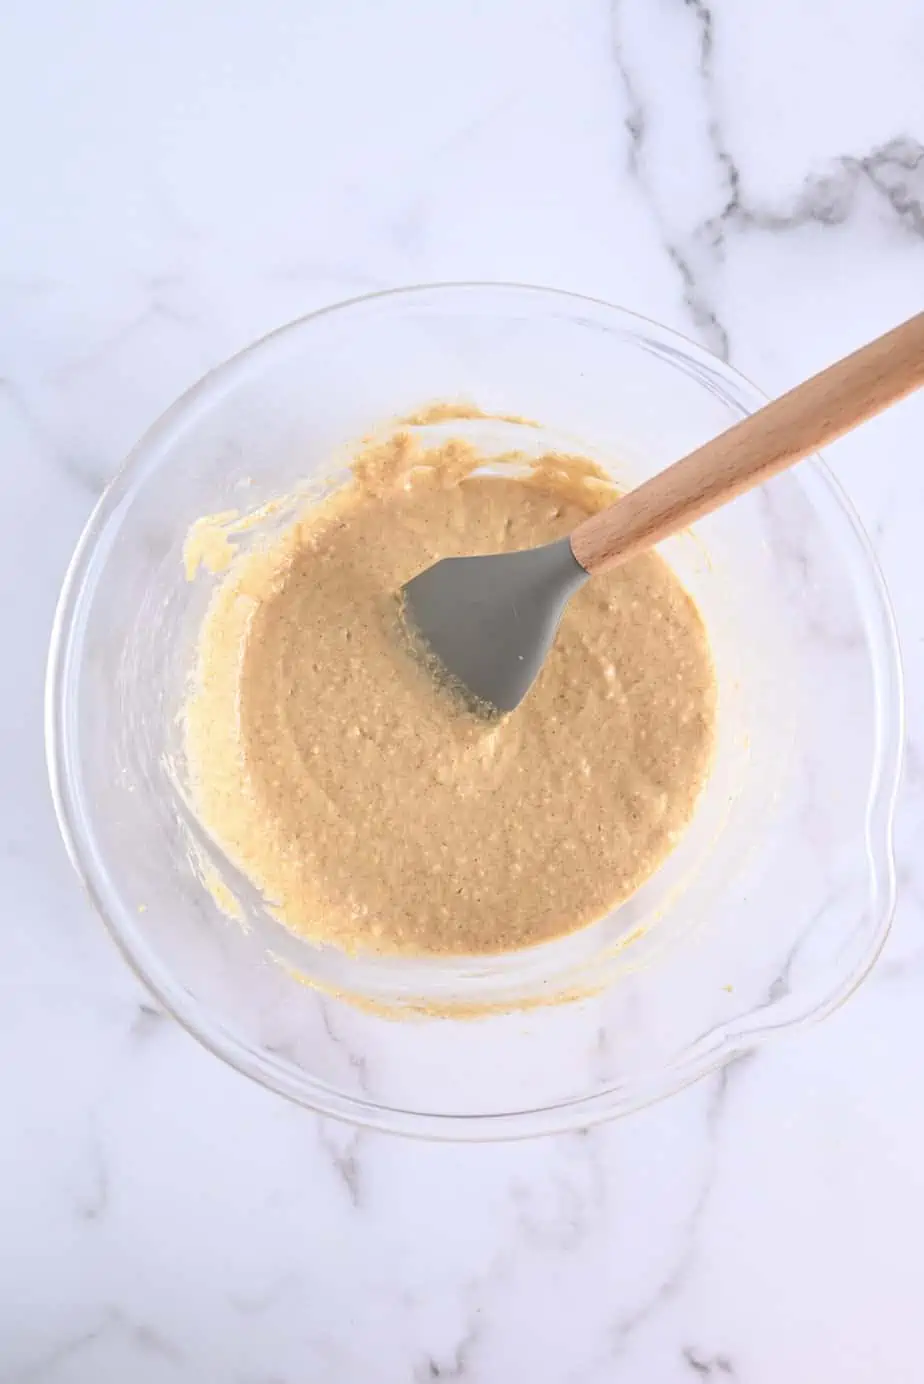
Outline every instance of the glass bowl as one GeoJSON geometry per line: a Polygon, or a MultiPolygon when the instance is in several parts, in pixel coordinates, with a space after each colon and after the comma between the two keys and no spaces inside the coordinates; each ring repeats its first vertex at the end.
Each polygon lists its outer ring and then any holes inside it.
{"type": "Polygon", "coordinates": [[[296,488],[315,494],[336,483],[357,440],[434,400],[475,401],[485,413],[539,419],[543,428],[485,418],[430,426],[425,434],[466,434],[489,454],[566,447],[595,456],[628,488],[760,406],[764,397],[737,373],[679,335],[603,302],[522,285],[427,286],[378,294],[329,308],[277,330],[208,375],[161,417],[131,454],[92,515],[67,575],[53,630],[47,688],[47,741],[52,790],[69,854],[116,943],[161,1003],[204,1044],[247,1075],[312,1109],[370,1126],[435,1138],[480,1139],[552,1132],[623,1114],[676,1090],[786,1027],[826,1014],[852,991],[871,966],[886,936],[894,898],[890,832],[903,736],[900,669],[894,625],[879,570],[849,503],[820,460],[809,460],[664,546],[697,601],[710,631],[720,685],[716,766],[687,835],[662,869],[627,904],[572,937],[508,957],[440,962],[348,957],[289,935],[201,829],[186,805],[179,711],[211,579],[185,580],[181,549],[190,524],[205,513],[253,507],[296,488]],[[236,922],[215,901],[230,891],[243,918],[236,922]]]}

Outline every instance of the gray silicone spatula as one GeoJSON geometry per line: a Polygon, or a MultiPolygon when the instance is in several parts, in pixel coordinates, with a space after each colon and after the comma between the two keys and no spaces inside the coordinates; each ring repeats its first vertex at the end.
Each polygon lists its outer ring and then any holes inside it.
{"type": "Polygon", "coordinates": [[[812,453],[924,384],[924,316],[923,312],[800,385],[638,487],[610,507],[586,519],[568,537],[542,547],[503,554],[445,559],[424,571],[403,587],[406,619],[441,667],[479,702],[506,713],[518,705],[539,672],[569,598],[584,582],[649,548],[812,453]]]}

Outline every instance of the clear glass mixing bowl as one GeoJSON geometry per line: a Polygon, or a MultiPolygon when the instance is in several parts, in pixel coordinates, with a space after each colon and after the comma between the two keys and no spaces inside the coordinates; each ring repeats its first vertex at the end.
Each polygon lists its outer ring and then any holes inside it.
{"type": "Polygon", "coordinates": [[[761,393],[732,370],[681,336],[607,304],[544,289],[502,285],[443,285],[383,293],[326,309],[274,332],[210,374],[178,401],[136,447],[98,505],[73,558],[54,625],[47,690],[47,735],[51,782],[63,833],[74,864],[122,952],[166,1008],[215,1053],[258,1081],[318,1111],[384,1129],[440,1138],[485,1139],[563,1130],[625,1113],[675,1090],[786,1027],[830,1012],[866,975],[887,933],[895,890],[889,842],[902,739],[900,668],[892,616],[871,550],[846,499],[820,460],[812,460],[703,522],[665,548],[699,602],[713,641],[720,686],[720,733],[716,767],[690,830],[670,860],[633,899],[579,935],[514,956],[447,964],[354,958],[296,939],[279,926],[191,817],[184,801],[182,748],[176,719],[211,579],[184,580],[182,542],[193,520],[224,509],[249,509],[301,485],[318,492],[333,484],[357,439],[432,400],[474,400],[485,412],[540,419],[545,428],[476,420],[426,430],[467,434],[489,453],[563,446],[593,454],[630,487],[764,403],[761,393]],[[239,901],[245,924],[230,920],[201,881],[220,879],[239,901]],[[423,1017],[428,1006],[455,1016],[423,1017]]]}

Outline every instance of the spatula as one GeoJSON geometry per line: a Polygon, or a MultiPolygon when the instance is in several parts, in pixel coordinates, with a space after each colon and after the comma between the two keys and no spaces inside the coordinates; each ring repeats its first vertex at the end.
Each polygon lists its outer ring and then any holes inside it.
{"type": "Polygon", "coordinates": [[[631,491],[608,508],[586,519],[568,537],[541,547],[503,554],[443,559],[413,578],[403,589],[405,619],[441,668],[479,703],[505,713],[517,707],[541,668],[568,599],[589,579],[639,554],[829,443],[924,384],[924,312],[814,376],[631,491]]]}

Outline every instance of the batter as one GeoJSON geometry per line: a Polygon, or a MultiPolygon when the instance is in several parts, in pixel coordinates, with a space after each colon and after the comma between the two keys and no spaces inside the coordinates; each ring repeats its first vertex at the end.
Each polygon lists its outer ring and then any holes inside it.
{"type": "MultiPolygon", "coordinates": [[[[425,451],[404,432],[359,457],[352,482],[264,545],[235,559],[214,596],[202,628],[195,679],[185,710],[186,749],[195,805],[202,821],[294,931],[347,950],[421,955],[498,953],[539,944],[596,920],[639,887],[667,855],[689,820],[711,761],[716,689],[707,638],[698,611],[664,560],[652,552],[588,583],[572,598],[545,666],[523,704],[505,718],[480,719],[408,654],[396,594],[409,578],[441,557],[533,546],[560,537],[616,497],[600,471],[585,459],[550,454],[519,474],[477,474],[485,459],[460,442],[425,451]]],[[[205,520],[191,534],[186,565],[223,549],[205,520]]],[[[239,533],[235,515],[216,518],[239,533]]]]}

